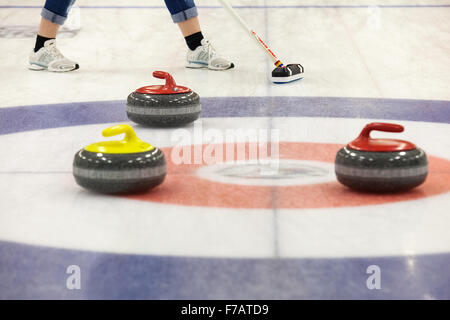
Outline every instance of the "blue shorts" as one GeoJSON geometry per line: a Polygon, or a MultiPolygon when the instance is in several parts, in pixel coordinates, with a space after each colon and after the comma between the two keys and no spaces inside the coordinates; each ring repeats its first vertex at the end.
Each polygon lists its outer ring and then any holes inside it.
{"type": "MultiPolygon", "coordinates": [[[[41,16],[46,19],[52,22],[60,25],[64,24],[69,12],[72,5],[74,4],[75,0],[47,0],[42,11],[41,16]]],[[[173,21],[176,23],[182,22],[198,16],[197,8],[195,5],[194,0],[165,0],[166,6],[171,14],[173,21]]]]}
{"type": "Polygon", "coordinates": [[[64,24],[69,12],[71,7],[76,0],[46,0],[46,2],[43,9],[42,8],[41,16],[46,19],[52,22],[60,25],[64,24]]]}
{"type": "Polygon", "coordinates": [[[194,0],[165,0],[166,6],[170,12],[173,20],[176,23],[182,22],[198,16],[197,8],[195,5],[194,0]]]}

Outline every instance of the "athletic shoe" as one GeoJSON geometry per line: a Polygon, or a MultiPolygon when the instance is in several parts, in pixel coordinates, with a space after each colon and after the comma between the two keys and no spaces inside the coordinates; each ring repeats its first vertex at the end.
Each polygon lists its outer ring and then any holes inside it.
{"type": "Polygon", "coordinates": [[[207,68],[211,70],[225,70],[229,69],[234,68],[234,64],[222,57],[218,56],[215,50],[209,41],[204,38],[201,42],[202,45],[198,47],[193,51],[188,49],[186,67],[191,68],[207,68]]]}
{"type": "Polygon", "coordinates": [[[79,69],[78,63],[72,61],[63,56],[57,48],[55,40],[51,39],[46,41],[43,47],[36,52],[32,51],[29,57],[28,68],[32,70],[47,70],[53,72],[66,72],[75,70],[79,69]]]}

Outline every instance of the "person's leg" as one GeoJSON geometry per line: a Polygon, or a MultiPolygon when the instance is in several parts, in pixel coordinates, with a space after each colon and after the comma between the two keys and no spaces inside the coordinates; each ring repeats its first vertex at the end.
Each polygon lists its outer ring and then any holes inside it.
{"type": "Polygon", "coordinates": [[[36,39],[35,47],[29,58],[29,68],[35,70],[42,70],[46,69],[50,71],[61,72],[75,70],[79,68],[78,64],[65,58],[56,48],[55,39],[59,29],[60,25],[64,24],[71,7],[76,0],[47,0],[41,13],[41,21],[36,39]]]}
{"type": "Polygon", "coordinates": [[[173,22],[177,24],[184,38],[189,49],[187,56],[187,67],[196,68],[206,68],[217,70],[226,70],[234,67],[234,64],[222,58],[218,57],[210,42],[204,39],[201,29],[198,17],[198,11],[193,0],[165,0],[166,5],[172,17],[173,22]]]}
{"type": "Polygon", "coordinates": [[[165,0],[166,5],[168,9],[171,14],[173,22],[177,24],[190,50],[194,50],[201,45],[201,40],[204,38],[201,32],[201,29],[198,17],[198,13],[197,8],[193,0],[165,0]]]}
{"type": "Polygon", "coordinates": [[[51,21],[41,17],[41,20],[38,32],[38,35],[48,38],[56,38],[60,25],[51,21]]]}
{"type": "Polygon", "coordinates": [[[34,51],[36,52],[43,47],[45,42],[51,39],[55,39],[59,29],[60,25],[64,24],[70,9],[73,4],[76,0],[47,0],[42,10],[41,15],[41,20],[39,28],[37,35],[35,48],[34,51]]]}
{"type": "Polygon", "coordinates": [[[35,43],[34,52],[36,52],[40,50],[40,49],[44,47],[46,41],[50,40],[55,39],[59,29],[60,25],[52,22],[42,17],[41,20],[35,43]]]}
{"type": "Polygon", "coordinates": [[[182,21],[178,23],[177,24],[184,37],[186,37],[201,31],[201,29],[198,17],[195,17],[188,20],[182,21]]]}

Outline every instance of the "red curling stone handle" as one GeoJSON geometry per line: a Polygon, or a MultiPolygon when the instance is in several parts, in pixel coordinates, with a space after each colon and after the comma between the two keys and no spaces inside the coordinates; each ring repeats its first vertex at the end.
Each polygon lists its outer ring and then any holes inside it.
{"type": "Polygon", "coordinates": [[[369,123],[371,124],[367,124],[361,132],[360,136],[358,137],[363,138],[370,139],[370,135],[371,131],[395,132],[402,132],[404,131],[404,127],[400,125],[396,124],[388,123],[369,123]]]}
{"type": "Polygon", "coordinates": [[[163,90],[172,90],[177,87],[176,83],[173,77],[169,73],[162,71],[154,71],[153,74],[154,77],[160,79],[165,79],[165,85],[163,86],[163,90]]]}
{"type": "Polygon", "coordinates": [[[375,139],[370,137],[370,133],[373,131],[394,132],[404,132],[404,127],[400,125],[396,124],[386,123],[370,123],[365,126],[358,137],[358,138],[348,144],[347,146],[352,149],[363,151],[385,152],[398,151],[404,151],[409,150],[417,148],[413,143],[407,141],[391,139],[375,139]]]}
{"type": "Polygon", "coordinates": [[[192,91],[188,88],[183,86],[178,86],[175,81],[173,77],[168,72],[160,71],[154,71],[152,75],[156,78],[165,80],[165,85],[155,85],[147,86],[137,89],[136,92],[143,94],[168,94],[187,93],[192,91]]]}

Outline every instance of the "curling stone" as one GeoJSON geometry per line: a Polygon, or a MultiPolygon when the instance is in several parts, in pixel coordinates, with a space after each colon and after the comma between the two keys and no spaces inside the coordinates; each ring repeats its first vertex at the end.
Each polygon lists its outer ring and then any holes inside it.
{"type": "Polygon", "coordinates": [[[335,171],[338,181],[344,185],[350,188],[362,191],[383,193],[405,191],[421,185],[426,179],[428,172],[428,163],[426,154],[422,149],[418,148],[412,143],[407,141],[391,139],[376,139],[370,137],[370,132],[374,130],[388,132],[403,132],[404,128],[400,125],[387,123],[369,123],[362,131],[359,137],[337,152],[335,163],[335,171]]]}
{"type": "Polygon", "coordinates": [[[173,78],[169,73],[161,71],[154,71],[153,76],[160,79],[165,79],[166,83],[163,85],[158,85],[146,86],[138,89],[129,95],[127,101],[127,112],[128,118],[134,122],[145,126],[168,127],[181,126],[192,122],[199,118],[201,111],[200,96],[190,89],[176,84],[173,78]]]}
{"type": "Polygon", "coordinates": [[[73,174],[77,183],[81,186],[87,189],[98,192],[115,194],[124,193],[134,193],[146,191],[157,186],[163,182],[166,174],[166,162],[163,152],[157,148],[139,139],[131,127],[127,125],[119,125],[105,129],[102,133],[104,137],[109,137],[125,133],[125,138],[121,141],[106,141],[92,144],[81,150],[75,154],[73,165],[73,174]]]}

